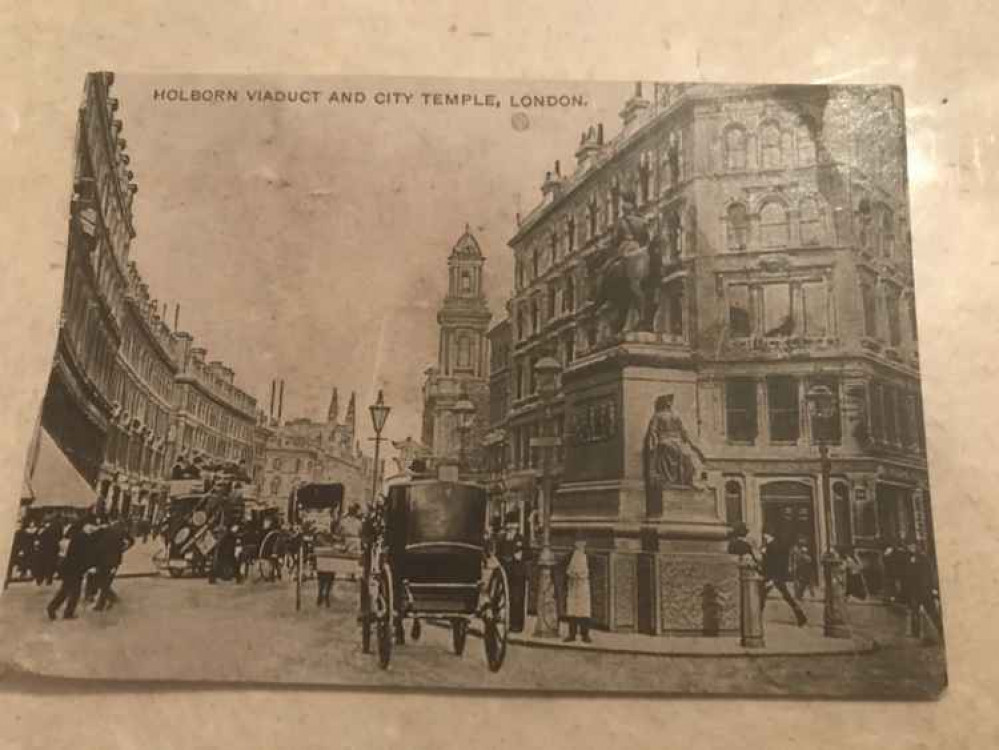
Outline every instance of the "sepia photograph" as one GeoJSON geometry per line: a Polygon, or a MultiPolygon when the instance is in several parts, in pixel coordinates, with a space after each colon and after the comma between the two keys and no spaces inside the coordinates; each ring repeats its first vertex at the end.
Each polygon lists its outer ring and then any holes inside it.
{"type": "Polygon", "coordinates": [[[65,187],[65,262],[57,341],[26,463],[0,607],[0,661],[9,670],[45,678],[564,693],[932,700],[948,683],[922,400],[913,268],[923,250],[911,243],[905,100],[898,87],[380,77],[185,75],[96,72],[82,75],[65,187]]]}

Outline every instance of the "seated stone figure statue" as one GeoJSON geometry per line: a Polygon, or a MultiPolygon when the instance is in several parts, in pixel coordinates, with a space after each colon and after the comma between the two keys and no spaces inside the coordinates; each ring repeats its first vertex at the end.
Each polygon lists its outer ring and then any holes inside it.
{"type": "Polygon", "coordinates": [[[655,411],[648,426],[645,442],[646,485],[651,493],[661,492],[662,488],[667,486],[682,487],[698,487],[704,457],[701,451],[690,439],[680,417],[672,409],[674,398],[672,394],[657,397],[655,404],[655,411]]]}

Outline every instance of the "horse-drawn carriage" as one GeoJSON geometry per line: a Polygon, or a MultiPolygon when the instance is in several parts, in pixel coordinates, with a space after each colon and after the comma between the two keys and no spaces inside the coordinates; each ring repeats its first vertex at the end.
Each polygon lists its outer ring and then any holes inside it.
{"type": "Polygon", "coordinates": [[[345,486],[339,483],[320,484],[314,483],[297,487],[294,499],[294,520],[303,530],[304,555],[306,567],[318,573],[333,573],[341,579],[356,578],[360,560],[360,539],[359,534],[341,533],[344,505],[345,486]]]}
{"type": "Polygon", "coordinates": [[[471,484],[421,479],[391,486],[384,504],[369,521],[370,537],[366,546],[361,596],[362,648],[369,653],[372,630],[375,637],[379,664],[384,670],[389,664],[393,642],[402,631],[405,618],[413,620],[413,639],[419,638],[421,620],[447,623],[451,629],[454,652],[463,654],[469,623],[480,620],[488,669],[499,671],[505,658],[509,620],[509,588],[506,574],[487,544],[488,497],[484,488],[471,484]]]}

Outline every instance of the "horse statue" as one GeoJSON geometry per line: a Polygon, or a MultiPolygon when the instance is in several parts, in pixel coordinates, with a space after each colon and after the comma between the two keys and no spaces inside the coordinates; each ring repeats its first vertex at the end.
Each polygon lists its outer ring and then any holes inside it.
{"type": "Polygon", "coordinates": [[[608,304],[612,313],[611,324],[615,336],[627,331],[653,331],[656,308],[656,285],[661,275],[663,241],[658,231],[651,233],[646,220],[638,213],[633,193],[623,195],[623,214],[616,227],[612,246],[593,261],[590,268],[590,276],[595,279],[593,297],[598,309],[608,304]]]}

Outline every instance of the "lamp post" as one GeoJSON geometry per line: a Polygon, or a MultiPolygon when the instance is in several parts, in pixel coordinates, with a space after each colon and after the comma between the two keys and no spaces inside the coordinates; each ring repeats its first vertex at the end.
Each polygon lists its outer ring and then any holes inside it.
{"type": "Polygon", "coordinates": [[[460,447],[458,471],[460,476],[462,469],[465,468],[466,460],[466,436],[470,432],[476,411],[475,405],[469,400],[467,396],[462,396],[461,400],[456,403],[452,410],[457,416],[460,441],[460,447]]]}
{"type": "Polygon", "coordinates": [[[826,533],[826,548],[821,559],[823,570],[824,596],[824,636],[832,638],[849,638],[850,634],[845,622],[841,587],[843,562],[835,550],[836,539],[830,487],[831,462],[829,457],[828,442],[825,434],[816,434],[815,423],[827,422],[839,416],[835,396],[828,386],[816,385],[810,388],[806,396],[813,424],[813,438],[817,439],[820,457],[822,498],[826,533]]]}
{"type": "Polygon", "coordinates": [[[373,428],[375,433],[374,442],[375,442],[374,455],[372,489],[372,506],[376,503],[378,491],[379,461],[380,445],[383,439],[381,434],[388,417],[390,411],[390,407],[384,403],[383,391],[379,388],[376,403],[369,406],[373,428]]]}
{"type": "MultiPolygon", "coordinates": [[[[560,443],[557,435],[544,434],[531,440],[530,447],[542,449],[543,504],[542,509],[542,548],[538,558],[539,574],[539,593],[537,607],[538,613],[534,636],[546,638],[558,638],[558,614],[553,572],[555,559],[551,546],[552,474],[550,458],[552,449],[560,443]]],[[[552,357],[544,357],[535,364],[534,371],[544,409],[543,432],[548,433],[551,420],[551,405],[556,389],[556,378],[562,369],[560,363],[552,357]]]]}

